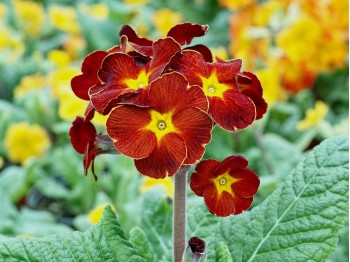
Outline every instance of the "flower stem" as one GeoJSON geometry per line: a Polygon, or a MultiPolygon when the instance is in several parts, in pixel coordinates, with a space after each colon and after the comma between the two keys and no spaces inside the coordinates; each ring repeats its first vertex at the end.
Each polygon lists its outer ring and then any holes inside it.
{"type": "Polygon", "coordinates": [[[173,262],[182,262],[182,256],[184,252],[185,248],[186,228],[186,194],[187,174],[191,166],[182,166],[178,172],[175,176],[175,184],[173,216],[173,262]]]}

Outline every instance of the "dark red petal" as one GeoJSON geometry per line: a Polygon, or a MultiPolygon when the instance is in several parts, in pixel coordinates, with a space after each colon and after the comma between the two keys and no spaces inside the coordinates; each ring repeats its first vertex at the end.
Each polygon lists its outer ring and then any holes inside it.
{"type": "Polygon", "coordinates": [[[148,157],[155,150],[157,143],[157,139],[153,132],[143,128],[152,120],[148,110],[134,106],[124,105],[115,108],[108,117],[106,125],[108,135],[113,139],[115,148],[121,153],[132,158],[138,159],[148,157]]]}
{"type": "Polygon", "coordinates": [[[177,71],[184,75],[187,80],[189,81],[190,85],[197,85],[202,86],[202,81],[200,76],[208,78],[211,72],[208,66],[203,57],[199,52],[191,50],[183,50],[182,55],[172,61],[172,68],[177,71]]]}
{"type": "Polygon", "coordinates": [[[86,177],[88,169],[91,163],[91,170],[93,174],[95,180],[97,180],[97,177],[95,173],[94,166],[94,160],[97,155],[99,151],[99,149],[95,146],[93,141],[90,141],[88,144],[84,153],[83,161],[84,169],[84,174],[86,177]]]}
{"type": "Polygon", "coordinates": [[[205,149],[204,145],[208,144],[211,139],[211,132],[213,125],[212,121],[208,114],[202,111],[197,108],[187,108],[176,113],[173,117],[173,123],[177,130],[181,131],[180,132],[179,136],[185,141],[187,149],[187,157],[184,164],[193,164],[200,160],[205,153],[205,149]]]}
{"type": "Polygon", "coordinates": [[[236,209],[234,200],[232,196],[227,192],[225,191],[218,195],[217,191],[214,185],[213,186],[207,187],[204,191],[203,195],[205,202],[206,205],[211,213],[221,217],[225,217],[235,213],[235,209],[236,209]]]}
{"type": "Polygon", "coordinates": [[[163,38],[165,39],[160,39],[157,41],[153,43],[153,58],[150,63],[149,72],[150,73],[149,80],[150,82],[161,75],[173,56],[177,53],[181,51],[181,49],[180,45],[171,38],[163,38]]]}
{"type": "Polygon", "coordinates": [[[135,165],[138,171],[143,175],[158,179],[167,177],[168,176],[172,176],[176,174],[185,160],[187,154],[186,151],[186,146],[182,139],[178,135],[171,133],[169,133],[162,138],[156,148],[150,156],[139,160],[135,160],[135,165]]]}
{"type": "Polygon", "coordinates": [[[96,51],[89,54],[84,60],[82,66],[82,74],[74,77],[71,81],[71,85],[72,89],[76,96],[84,100],[89,100],[90,98],[88,94],[89,88],[100,82],[97,73],[100,68],[102,61],[106,57],[108,53],[104,51],[96,51]]]}
{"type": "Polygon", "coordinates": [[[203,57],[206,62],[213,62],[213,58],[212,54],[210,50],[207,46],[200,44],[185,48],[184,50],[193,50],[199,52],[203,57]]]}
{"type": "Polygon", "coordinates": [[[178,111],[188,107],[196,107],[206,112],[208,107],[208,102],[205,95],[203,91],[200,87],[196,86],[188,86],[188,83],[184,77],[180,74],[176,72],[165,74],[161,77],[152,82],[149,88],[149,98],[151,106],[161,113],[166,113],[174,110],[178,111]]]}
{"type": "Polygon", "coordinates": [[[73,122],[72,126],[69,133],[70,139],[73,146],[76,151],[81,154],[84,154],[89,142],[92,141],[94,142],[96,135],[96,130],[94,126],[91,122],[85,122],[83,117],[77,117],[73,122]]]}
{"type": "Polygon", "coordinates": [[[266,112],[267,108],[267,104],[263,97],[263,90],[261,86],[261,84],[258,78],[253,74],[249,72],[244,72],[241,74],[237,74],[236,78],[237,84],[238,87],[243,94],[247,96],[254,102],[256,109],[256,119],[260,119],[266,112]]]}
{"type": "Polygon", "coordinates": [[[211,178],[216,170],[220,164],[217,160],[211,159],[207,159],[209,160],[204,160],[199,163],[198,164],[195,169],[195,172],[191,175],[190,180],[190,186],[194,193],[199,196],[203,196],[204,191],[208,186],[213,185],[213,182],[211,178]]]}
{"type": "Polygon", "coordinates": [[[170,29],[167,35],[168,36],[173,38],[181,45],[185,45],[190,44],[193,38],[195,37],[199,37],[205,35],[208,29],[208,25],[203,25],[187,23],[184,23],[176,25],[174,27],[170,29]]]}
{"type": "Polygon", "coordinates": [[[89,102],[84,114],[85,118],[86,123],[87,122],[90,122],[93,118],[95,113],[95,109],[92,104],[93,103],[89,102]]]}
{"type": "Polygon", "coordinates": [[[216,123],[223,128],[229,131],[234,131],[238,129],[242,129],[247,127],[253,123],[255,119],[256,112],[254,103],[246,96],[237,91],[233,89],[224,93],[224,99],[219,98],[215,97],[209,97],[209,112],[216,123]]]}
{"type": "Polygon", "coordinates": [[[146,38],[141,37],[135,32],[133,28],[128,25],[124,25],[121,29],[119,33],[120,36],[126,35],[129,41],[135,44],[142,46],[151,46],[153,42],[150,40],[146,38]]]}
{"type": "Polygon", "coordinates": [[[240,156],[230,156],[223,160],[216,171],[215,172],[215,177],[216,177],[227,172],[228,171],[234,169],[243,169],[247,167],[248,166],[248,162],[244,157],[240,156]]]}
{"type": "Polygon", "coordinates": [[[242,65],[242,60],[240,59],[233,59],[235,60],[224,61],[220,61],[222,62],[208,64],[209,67],[211,72],[215,72],[218,79],[220,83],[224,83],[234,81],[235,77],[240,70],[242,65]]]}
{"type": "Polygon", "coordinates": [[[238,181],[234,182],[231,187],[234,192],[240,196],[246,198],[251,197],[256,194],[257,191],[260,184],[260,182],[258,177],[254,172],[249,169],[245,168],[247,169],[235,169],[231,170],[230,175],[236,179],[238,179],[238,181]]]}
{"type": "Polygon", "coordinates": [[[118,104],[122,104],[135,105],[141,107],[149,107],[150,105],[148,91],[149,91],[148,88],[143,88],[136,91],[138,92],[127,96],[123,101],[118,101],[118,104]]]}
{"type": "Polygon", "coordinates": [[[236,215],[241,213],[246,210],[251,206],[253,200],[252,196],[251,198],[243,198],[237,195],[235,195],[234,199],[235,209],[234,214],[236,215]]]}

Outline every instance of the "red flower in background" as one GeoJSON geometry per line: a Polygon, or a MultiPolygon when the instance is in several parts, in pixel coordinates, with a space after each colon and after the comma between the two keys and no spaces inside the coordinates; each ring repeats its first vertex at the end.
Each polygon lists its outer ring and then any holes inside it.
{"type": "Polygon", "coordinates": [[[171,38],[164,38],[153,43],[152,48],[152,59],[144,60],[139,57],[119,52],[111,54],[105,57],[99,70],[98,74],[101,84],[93,86],[90,90],[91,101],[96,111],[102,114],[108,114],[113,107],[122,102],[144,106],[148,105],[147,97],[148,87],[151,82],[161,75],[173,56],[180,51],[180,46],[171,38]]]}
{"type": "Polygon", "coordinates": [[[166,74],[151,83],[149,89],[148,96],[150,107],[139,107],[132,105],[122,105],[115,108],[111,113],[107,121],[107,132],[114,142],[115,148],[121,153],[135,159],[135,165],[141,174],[155,178],[163,178],[174,175],[180,168],[184,164],[193,164],[202,158],[205,151],[204,145],[210,141],[211,137],[212,121],[206,112],[208,107],[208,103],[202,89],[197,86],[190,86],[183,76],[175,72],[166,74]]]}
{"type": "Polygon", "coordinates": [[[232,214],[238,214],[249,208],[253,200],[253,197],[256,193],[260,183],[259,179],[254,172],[247,168],[248,162],[245,158],[238,156],[230,156],[220,163],[214,159],[210,159],[202,161],[196,166],[195,172],[191,175],[190,182],[190,187],[196,195],[204,197],[204,201],[210,212],[218,216],[228,216],[232,214]]]}
{"type": "Polygon", "coordinates": [[[192,50],[184,50],[181,56],[177,57],[170,67],[184,75],[191,85],[198,85],[202,87],[209,101],[209,113],[217,124],[228,131],[234,131],[238,129],[242,129],[252,124],[254,120],[260,118],[266,111],[267,105],[262,96],[262,89],[259,81],[253,74],[245,72],[240,74],[242,61],[239,59],[227,61],[220,60],[216,63],[207,62],[200,53],[192,50]]]}

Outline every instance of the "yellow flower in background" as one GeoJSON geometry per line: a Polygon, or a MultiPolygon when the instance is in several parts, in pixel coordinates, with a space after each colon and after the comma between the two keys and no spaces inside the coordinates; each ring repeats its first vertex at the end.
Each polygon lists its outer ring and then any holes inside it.
{"type": "Polygon", "coordinates": [[[4,161],[3,157],[0,156],[0,171],[4,165],[4,161]]]}
{"type": "Polygon", "coordinates": [[[32,157],[38,157],[42,156],[47,152],[50,147],[51,143],[48,135],[45,129],[38,125],[31,125],[24,122],[20,122],[12,125],[6,130],[4,142],[5,147],[10,161],[15,163],[19,163],[23,165],[26,161],[32,157]]]}
{"type": "Polygon", "coordinates": [[[92,17],[98,20],[105,20],[107,19],[109,14],[109,10],[107,5],[102,3],[97,4],[90,5],[84,4],[79,4],[79,6],[78,7],[80,12],[87,16],[92,17]]]}
{"type": "Polygon", "coordinates": [[[216,56],[217,57],[223,60],[228,60],[228,53],[225,47],[221,46],[220,47],[212,49],[211,49],[213,57],[213,60],[216,60],[216,56]]]}
{"type": "Polygon", "coordinates": [[[315,108],[308,109],[306,112],[306,115],[304,119],[300,120],[297,124],[297,129],[301,131],[303,131],[312,127],[316,126],[323,121],[329,109],[327,105],[323,102],[318,100],[315,104],[315,108]]]}
{"type": "Polygon", "coordinates": [[[85,111],[88,104],[88,101],[82,100],[75,96],[75,94],[71,91],[72,92],[62,93],[59,98],[59,100],[58,98],[59,104],[58,113],[61,118],[68,121],[74,121],[74,119],[78,116],[83,116],[85,111]]]}
{"type": "Polygon", "coordinates": [[[63,45],[63,49],[67,52],[72,60],[74,60],[81,57],[81,55],[84,51],[86,47],[86,42],[84,38],[80,35],[69,35],[64,41],[63,45]]]}
{"type": "Polygon", "coordinates": [[[1,61],[6,61],[6,63],[14,63],[17,59],[21,57],[24,52],[25,49],[24,44],[22,39],[19,35],[14,32],[9,30],[9,28],[2,26],[0,26],[0,57],[1,61]]]}
{"type": "Polygon", "coordinates": [[[7,8],[5,4],[0,3],[0,20],[6,19],[5,18],[7,15],[7,8]]]}
{"type": "Polygon", "coordinates": [[[68,52],[62,50],[58,50],[54,49],[55,50],[51,50],[48,54],[48,60],[52,62],[56,67],[63,67],[68,65],[71,61],[70,57],[68,53],[68,52]]]}
{"type": "Polygon", "coordinates": [[[147,0],[123,0],[124,3],[129,4],[145,4],[149,1],[147,0]]]}
{"type": "Polygon", "coordinates": [[[170,177],[167,177],[163,179],[156,179],[148,177],[145,177],[142,185],[139,192],[144,193],[157,187],[159,187],[163,189],[168,197],[173,198],[174,194],[174,190],[173,181],[170,177]]]}
{"type": "Polygon", "coordinates": [[[70,7],[65,7],[56,5],[52,5],[49,9],[49,15],[53,26],[58,29],[72,34],[78,34],[80,30],[80,26],[77,19],[77,14],[74,8],[70,7]]]}
{"type": "MultiPolygon", "coordinates": [[[[53,96],[58,99],[62,97],[64,93],[65,94],[68,93],[72,93],[70,82],[73,77],[77,75],[81,74],[80,70],[78,67],[68,66],[64,67],[58,68],[50,73],[48,77],[48,81],[52,91],[53,96]]],[[[78,97],[77,100],[79,100],[78,97]]]]}
{"type": "Polygon", "coordinates": [[[26,34],[37,36],[40,35],[41,31],[42,25],[45,19],[45,14],[43,6],[40,3],[32,1],[14,0],[13,2],[15,14],[16,16],[16,21],[18,21],[19,25],[26,34]]]}
{"type": "Polygon", "coordinates": [[[243,8],[247,6],[255,3],[257,1],[255,0],[219,0],[219,4],[222,6],[232,10],[235,10],[243,8]]]}
{"type": "Polygon", "coordinates": [[[109,203],[104,203],[99,205],[89,212],[87,218],[89,222],[89,223],[93,224],[97,224],[101,219],[103,211],[106,206],[110,205],[112,210],[115,212],[116,212],[116,209],[114,205],[109,203]]]}
{"type": "Polygon", "coordinates": [[[14,97],[17,98],[25,95],[34,90],[39,90],[45,87],[46,83],[46,77],[40,74],[35,74],[33,75],[23,76],[18,86],[15,87],[14,92],[14,97]]]}
{"type": "Polygon", "coordinates": [[[157,30],[162,36],[166,36],[169,30],[174,26],[182,21],[182,17],[180,13],[175,12],[169,9],[164,8],[157,10],[154,14],[152,20],[154,25],[157,30]]]}

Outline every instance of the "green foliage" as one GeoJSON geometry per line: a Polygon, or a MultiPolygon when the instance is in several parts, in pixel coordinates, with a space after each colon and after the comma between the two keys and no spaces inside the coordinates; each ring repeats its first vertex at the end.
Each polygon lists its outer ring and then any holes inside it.
{"type": "Polygon", "coordinates": [[[130,242],[132,243],[134,247],[140,255],[140,256],[144,258],[146,262],[151,262],[156,261],[155,259],[156,257],[153,249],[144,231],[138,227],[134,227],[130,232],[130,242]]]}
{"type": "Polygon", "coordinates": [[[232,257],[227,246],[224,243],[220,243],[216,249],[216,257],[215,261],[218,262],[233,262],[232,257]]]}
{"type": "Polygon", "coordinates": [[[92,227],[84,233],[78,232],[67,234],[58,234],[43,238],[16,238],[0,240],[0,259],[8,261],[97,261],[127,261],[140,262],[145,260],[141,258],[131,244],[126,238],[117,221],[113,212],[109,206],[104,211],[102,219],[98,225],[92,227]]]}
{"type": "Polygon", "coordinates": [[[344,221],[347,215],[348,205],[348,139],[336,137],[325,141],[310,153],[306,157],[284,181],[273,194],[268,197],[263,203],[249,212],[223,220],[218,226],[217,241],[222,241],[226,243],[235,261],[305,261],[309,260],[324,261],[334,250],[338,241],[337,233],[344,225],[344,221]]]}

